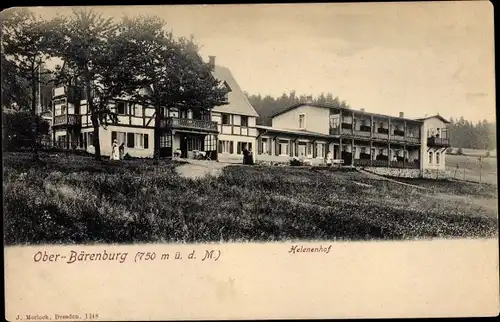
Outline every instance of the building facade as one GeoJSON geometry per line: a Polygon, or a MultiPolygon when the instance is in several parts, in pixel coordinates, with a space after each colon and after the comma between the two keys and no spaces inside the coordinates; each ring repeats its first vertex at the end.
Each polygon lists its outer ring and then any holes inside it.
{"type": "MultiPolygon", "coordinates": [[[[226,98],[227,104],[215,107],[211,111],[201,112],[194,110],[161,109],[160,156],[167,157],[178,155],[183,158],[194,158],[199,150],[205,152],[210,160],[241,163],[244,149],[253,151],[255,162],[268,162],[289,163],[292,158],[298,158],[307,164],[316,165],[325,164],[326,155],[331,151],[334,162],[346,166],[359,166],[383,174],[387,173],[405,176],[433,176],[445,170],[445,155],[450,143],[446,126],[449,122],[439,115],[417,119],[407,118],[401,113],[396,117],[335,106],[311,104],[296,104],[272,116],[272,126],[256,125],[258,115],[228,68],[215,65],[215,57],[211,56],[210,61],[213,77],[221,81],[228,92],[226,98]]],[[[151,106],[144,106],[125,97],[110,102],[110,109],[118,115],[118,123],[99,127],[100,148],[103,156],[111,156],[113,140],[117,140],[119,145],[124,144],[125,153],[133,157],[153,157],[154,147],[155,109],[151,106]]],[[[69,85],[53,89],[52,133],[54,142],[62,148],[83,149],[93,154],[93,128],[86,98],[80,89],[69,85]]]]}
{"type": "Polygon", "coordinates": [[[431,175],[437,171],[444,171],[446,150],[450,145],[446,124],[450,122],[439,115],[417,119],[406,118],[401,112],[398,117],[367,112],[363,110],[356,110],[325,105],[305,104],[298,104],[288,108],[272,117],[272,126],[258,126],[258,160],[273,162],[289,162],[291,158],[297,158],[311,164],[325,164],[326,155],[331,151],[333,159],[340,164],[364,167],[379,173],[401,169],[401,174],[406,176],[431,175]]]}
{"type": "MultiPolygon", "coordinates": [[[[209,159],[230,162],[241,162],[243,149],[253,149],[256,145],[257,130],[256,125],[257,114],[240,88],[229,69],[215,65],[215,57],[211,56],[209,62],[212,66],[212,75],[223,83],[228,91],[226,104],[205,112],[187,109],[161,108],[161,117],[160,154],[163,158],[178,155],[183,158],[193,158],[198,151],[205,152],[209,159]]],[[[117,140],[119,145],[124,144],[124,152],[132,157],[153,157],[154,147],[155,109],[151,106],[145,106],[126,97],[112,100],[109,105],[111,111],[117,113],[118,122],[99,127],[99,142],[102,156],[111,156],[113,140],[117,140]]],[[[93,127],[84,92],[79,88],[72,86],[64,86],[53,89],[52,133],[55,144],[61,148],[86,150],[91,153],[95,151],[93,145],[93,127]]],[[[151,90],[145,87],[144,91],[151,90]]]]}

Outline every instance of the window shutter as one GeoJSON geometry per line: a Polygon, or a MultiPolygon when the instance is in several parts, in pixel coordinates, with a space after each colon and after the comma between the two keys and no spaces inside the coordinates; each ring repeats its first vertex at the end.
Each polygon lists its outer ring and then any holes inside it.
{"type": "Polygon", "coordinates": [[[111,136],[112,136],[111,140],[112,144],[116,138],[117,140],[117,133],[116,131],[112,131],[111,136]]]}
{"type": "Polygon", "coordinates": [[[297,158],[299,156],[298,154],[299,146],[298,139],[295,143],[294,154],[297,158]]]}
{"type": "Polygon", "coordinates": [[[312,148],[313,152],[312,150],[313,154],[313,158],[316,158],[317,156],[317,145],[316,143],[312,143],[312,148]]]}
{"type": "Polygon", "coordinates": [[[275,139],[275,155],[278,156],[279,154],[279,140],[275,139]]]}
{"type": "Polygon", "coordinates": [[[219,141],[218,148],[218,153],[222,153],[222,141],[219,141]]]}
{"type": "Polygon", "coordinates": [[[148,134],[144,134],[144,143],[143,145],[145,149],[148,149],[149,147],[149,136],[148,134]]]}
{"type": "Polygon", "coordinates": [[[259,138],[258,141],[258,154],[262,154],[263,147],[262,138],[259,138]]]}
{"type": "Polygon", "coordinates": [[[234,152],[234,141],[230,141],[230,154],[233,154],[234,152]]]}
{"type": "Polygon", "coordinates": [[[293,157],[293,147],[294,145],[292,140],[289,140],[289,156],[293,157]]]}
{"type": "Polygon", "coordinates": [[[134,143],[135,134],[133,133],[127,133],[127,147],[130,148],[134,148],[134,145],[135,141],[134,143]]]}
{"type": "Polygon", "coordinates": [[[241,152],[241,142],[237,142],[237,154],[241,154],[242,150],[241,152]]]}

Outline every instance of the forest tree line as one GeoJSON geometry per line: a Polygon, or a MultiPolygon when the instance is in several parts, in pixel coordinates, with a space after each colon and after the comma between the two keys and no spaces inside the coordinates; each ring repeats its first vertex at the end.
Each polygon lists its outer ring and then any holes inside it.
{"type": "MultiPolygon", "coordinates": [[[[271,126],[271,116],[293,105],[301,103],[310,102],[317,104],[329,104],[329,105],[349,108],[349,104],[330,93],[325,94],[323,93],[317,96],[307,95],[297,95],[295,91],[292,91],[288,94],[284,93],[279,97],[273,97],[269,95],[263,96],[259,94],[246,94],[251,104],[259,115],[257,124],[271,126]]],[[[496,123],[485,120],[475,123],[464,119],[464,117],[452,119],[452,117],[448,126],[451,143],[453,148],[459,148],[489,150],[496,149],[496,123]]]]}

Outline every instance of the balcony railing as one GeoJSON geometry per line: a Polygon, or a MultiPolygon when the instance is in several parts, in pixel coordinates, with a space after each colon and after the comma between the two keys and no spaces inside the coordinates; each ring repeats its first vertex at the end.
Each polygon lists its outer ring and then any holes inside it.
{"type": "Polygon", "coordinates": [[[180,118],[168,117],[161,121],[161,128],[183,129],[190,130],[195,130],[207,132],[218,132],[217,122],[205,120],[194,119],[180,118]]]}
{"type": "Polygon", "coordinates": [[[396,135],[392,135],[391,138],[391,140],[396,141],[401,141],[401,142],[405,141],[405,137],[403,136],[396,135]]]}
{"type": "Polygon", "coordinates": [[[429,137],[427,141],[427,145],[429,146],[444,147],[449,147],[450,145],[450,140],[447,138],[441,138],[433,137],[429,137]]]}
{"type": "Polygon", "coordinates": [[[420,142],[420,138],[418,137],[407,137],[405,138],[406,142],[419,144],[420,142]]]}
{"type": "Polygon", "coordinates": [[[353,133],[352,129],[344,128],[342,128],[341,133],[344,135],[352,135],[353,133]]]}
{"type": "Polygon", "coordinates": [[[369,138],[371,136],[371,132],[367,131],[364,131],[354,130],[354,136],[359,137],[364,137],[369,138]]]}
{"type": "Polygon", "coordinates": [[[70,125],[76,125],[80,123],[80,116],[75,114],[65,114],[61,115],[58,115],[54,117],[54,122],[53,126],[70,125]]]}
{"type": "Polygon", "coordinates": [[[340,132],[340,127],[335,127],[337,128],[330,128],[329,130],[329,134],[332,135],[340,135],[341,131],[340,132]]]}
{"type": "Polygon", "coordinates": [[[388,137],[389,137],[387,133],[386,134],[382,133],[375,132],[374,134],[373,132],[373,138],[384,139],[388,139],[388,137]]]}

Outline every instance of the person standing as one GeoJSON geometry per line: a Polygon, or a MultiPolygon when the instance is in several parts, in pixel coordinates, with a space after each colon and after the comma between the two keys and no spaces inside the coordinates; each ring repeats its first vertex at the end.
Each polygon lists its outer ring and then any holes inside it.
{"type": "Polygon", "coordinates": [[[249,165],[253,165],[254,163],[252,150],[250,148],[248,151],[248,163],[249,165]]]}
{"type": "Polygon", "coordinates": [[[113,142],[112,147],[112,151],[110,159],[113,160],[119,160],[119,149],[117,140],[115,139],[113,142]]]}
{"type": "Polygon", "coordinates": [[[123,160],[124,156],[124,142],[122,142],[119,147],[119,160],[123,160]]]}
{"type": "Polygon", "coordinates": [[[244,148],[242,152],[243,156],[243,164],[248,164],[248,151],[245,147],[245,150],[244,148]]]}
{"type": "Polygon", "coordinates": [[[330,151],[327,153],[326,162],[327,166],[332,166],[333,155],[332,151],[330,151]]]}

